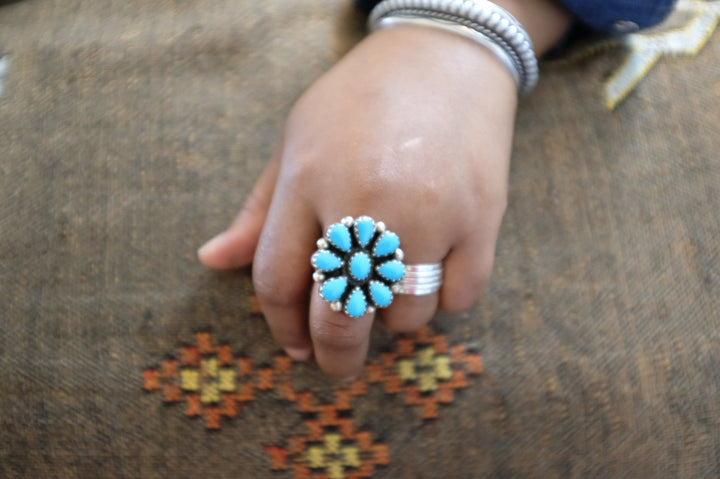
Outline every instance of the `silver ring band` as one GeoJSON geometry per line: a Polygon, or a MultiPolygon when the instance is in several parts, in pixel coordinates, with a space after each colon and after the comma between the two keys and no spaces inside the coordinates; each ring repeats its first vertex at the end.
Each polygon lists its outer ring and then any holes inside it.
{"type": "Polygon", "coordinates": [[[443,268],[439,262],[434,264],[427,264],[405,265],[405,274],[401,280],[393,286],[393,291],[398,294],[413,295],[425,295],[432,294],[438,291],[442,284],[443,268]]]}

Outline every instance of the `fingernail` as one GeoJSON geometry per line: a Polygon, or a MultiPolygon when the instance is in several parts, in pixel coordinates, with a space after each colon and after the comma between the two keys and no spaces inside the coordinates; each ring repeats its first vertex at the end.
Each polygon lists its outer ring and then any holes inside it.
{"type": "Polygon", "coordinates": [[[224,232],[217,235],[208,241],[198,249],[197,254],[201,259],[205,256],[211,254],[222,245],[225,241],[225,232],[224,232]]]}
{"type": "Polygon", "coordinates": [[[289,348],[285,348],[285,352],[293,359],[297,361],[307,361],[310,357],[312,353],[312,349],[298,348],[293,348],[287,347],[289,348]]]}

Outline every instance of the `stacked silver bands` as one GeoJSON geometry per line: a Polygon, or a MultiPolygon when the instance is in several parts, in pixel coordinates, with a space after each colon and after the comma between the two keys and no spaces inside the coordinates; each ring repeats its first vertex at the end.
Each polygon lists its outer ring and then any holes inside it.
{"type": "Polygon", "coordinates": [[[384,0],[375,7],[371,13],[368,22],[369,29],[374,30],[400,24],[416,24],[453,32],[469,38],[487,47],[508,69],[516,82],[520,95],[525,95],[535,87],[538,79],[538,65],[529,35],[517,19],[501,7],[485,0],[384,0]]]}
{"type": "Polygon", "coordinates": [[[442,278],[443,270],[441,264],[418,264],[405,266],[405,274],[401,280],[393,286],[393,291],[398,294],[415,295],[425,295],[434,293],[438,291],[442,283],[442,278]]]}

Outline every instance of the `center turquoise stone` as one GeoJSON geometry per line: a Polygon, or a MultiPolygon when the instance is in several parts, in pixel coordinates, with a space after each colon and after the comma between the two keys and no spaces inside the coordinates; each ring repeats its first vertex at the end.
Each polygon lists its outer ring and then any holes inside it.
{"type": "Polygon", "coordinates": [[[370,273],[372,266],[370,258],[366,253],[362,252],[358,252],[353,255],[350,264],[350,272],[354,278],[361,281],[366,279],[370,273]]]}

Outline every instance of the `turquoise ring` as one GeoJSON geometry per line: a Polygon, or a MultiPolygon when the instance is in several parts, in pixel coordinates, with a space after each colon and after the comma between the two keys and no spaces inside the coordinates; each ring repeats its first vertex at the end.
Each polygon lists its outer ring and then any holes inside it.
{"type": "Polygon", "coordinates": [[[358,317],[390,305],[395,294],[429,294],[438,290],[441,282],[442,269],[440,265],[418,265],[406,267],[403,261],[404,254],[400,247],[400,239],[396,234],[388,230],[383,222],[374,220],[368,216],[361,216],[357,218],[346,217],[328,227],[324,236],[317,241],[318,250],[311,256],[311,263],[314,269],[313,278],[319,285],[319,294],[324,300],[329,302],[333,311],[344,311],[349,317],[358,317]],[[407,269],[411,270],[409,284],[403,284],[407,269]],[[424,271],[415,273],[419,266],[424,271]]]}

